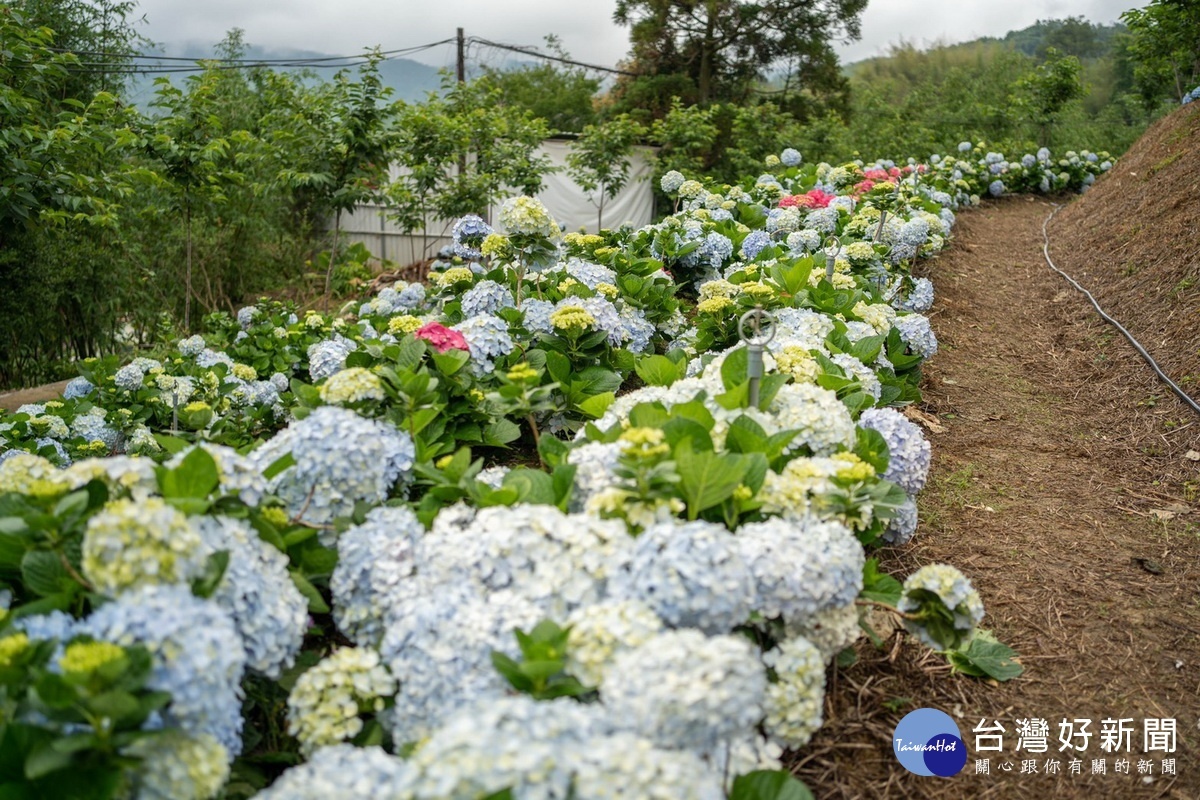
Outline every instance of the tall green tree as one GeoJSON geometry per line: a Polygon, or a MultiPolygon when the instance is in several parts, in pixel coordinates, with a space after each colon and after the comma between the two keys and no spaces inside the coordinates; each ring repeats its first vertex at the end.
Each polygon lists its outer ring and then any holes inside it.
{"type": "Polygon", "coordinates": [[[649,75],[685,74],[695,87],[695,100],[703,105],[715,101],[743,101],[770,69],[788,65],[798,84],[817,96],[841,91],[845,87],[839,71],[828,67],[837,63],[832,42],[860,37],[860,17],[868,0],[761,0],[752,3],[739,0],[618,0],[613,20],[631,28],[631,59],[635,71],[649,75]]]}
{"type": "Polygon", "coordinates": [[[1046,51],[1046,60],[1016,83],[1014,89],[1014,100],[1016,106],[1025,110],[1038,128],[1038,144],[1049,148],[1052,144],[1052,132],[1055,124],[1070,104],[1084,95],[1085,91],[1081,79],[1081,65],[1079,59],[1073,56],[1065,56],[1052,47],[1046,51]]]}
{"type": "Polygon", "coordinates": [[[587,126],[575,142],[567,158],[568,173],[589,195],[589,201],[597,207],[597,230],[602,229],[605,202],[614,199],[629,181],[633,148],[646,133],[646,128],[627,115],[620,115],[600,124],[587,126]],[[594,200],[590,194],[599,190],[594,200]]]}
{"type": "Polygon", "coordinates": [[[1195,0],[1154,0],[1143,8],[1126,11],[1121,18],[1129,29],[1128,52],[1134,64],[1134,79],[1143,96],[1150,102],[1164,95],[1164,87],[1171,87],[1177,102],[1200,81],[1200,3],[1195,0]]]}
{"type": "MultiPolygon", "coordinates": [[[[545,62],[513,69],[498,69],[484,66],[483,77],[498,90],[500,101],[506,105],[530,111],[534,117],[545,120],[550,130],[555,133],[577,133],[597,120],[593,99],[600,88],[600,81],[583,68],[565,64],[545,62]]],[[[570,60],[570,55],[561,46],[556,36],[547,36],[547,48],[554,56],[570,60]]]]}

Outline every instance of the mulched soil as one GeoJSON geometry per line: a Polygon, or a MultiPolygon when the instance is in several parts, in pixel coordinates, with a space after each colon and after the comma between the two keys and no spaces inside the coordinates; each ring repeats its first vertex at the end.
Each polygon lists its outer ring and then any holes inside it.
{"type": "MultiPolygon", "coordinates": [[[[1002,685],[950,674],[945,662],[897,632],[879,649],[861,640],[858,663],[831,675],[826,727],[797,757],[794,767],[819,798],[1200,797],[1200,513],[1200,465],[1184,456],[1200,447],[1200,418],[1164,389],[1123,338],[1093,314],[1085,299],[1046,267],[1042,255],[1042,225],[1053,205],[1033,198],[1012,198],[962,214],[951,249],[924,268],[939,289],[932,317],[942,348],[926,369],[923,410],[946,430],[931,434],[934,457],[930,483],[919,499],[923,524],[912,544],[881,559],[890,572],[906,574],[929,562],[947,562],[962,568],[982,594],[987,610],[985,625],[1020,653],[1026,674],[1002,685]],[[1100,752],[1098,735],[1083,755],[1082,775],[1069,776],[1066,753],[1058,776],[1022,774],[1013,721],[1031,716],[1050,721],[1050,751],[1035,758],[1040,774],[1046,757],[1058,757],[1058,721],[1091,718],[1094,734],[1108,718],[1134,718],[1130,774],[1114,774],[1116,756],[1100,752]],[[967,768],[953,779],[922,778],[907,773],[893,757],[891,735],[903,714],[917,706],[937,707],[955,717],[969,749],[967,768]],[[1143,717],[1178,719],[1177,776],[1161,776],[1157,752],[1152,782],[1138,775],[1143,717]],[[1007,731],[1003,754],[990,753],[992,775],[976,775],[973,727],[999,719],[1007,731]],[[1108,775],[1091,775],[1091,759],[1105,756],[1108,775]]],[[[1076,222],[1100,187],[1077,201],[1079,214],[1060,213],[1050,227],[1052,258],[1079,244],[1076,222]]]]}

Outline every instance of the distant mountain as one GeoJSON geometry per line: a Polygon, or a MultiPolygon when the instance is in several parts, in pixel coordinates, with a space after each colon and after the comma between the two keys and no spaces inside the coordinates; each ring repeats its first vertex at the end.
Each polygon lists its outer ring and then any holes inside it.
{"type": "MultiPolygon", "coordinates": [[[[408,101],[424,100],[428,92],[439,90],[441,80],[438,68],[405,58],[393,58],[380,63],[380,75],[383,82],[394,90],[394,97],[408,101]]],[[[271,48],[247,46],[245,58],[249,61],[272,60],[307,61],[330,58],[333,54],[289,48],[271,48]]],[[[201,60],[215,57],[212,47],[192,42],[164,44],[156,50],[155,55],[201,60]]],[[[156,75],[136,75],[131,79],[126,96],[134,104],[146,107],[153,96],[153,82],[156,75]]],[[[339,68],[314,66],[307,68],[319,76],[330,78],[339,68]]],[[[167,74],[175,83],[182,83],[188,73],[167,74]]],[[[299,72],[306,68],[280,68],[280,71],[299,72]]]]}

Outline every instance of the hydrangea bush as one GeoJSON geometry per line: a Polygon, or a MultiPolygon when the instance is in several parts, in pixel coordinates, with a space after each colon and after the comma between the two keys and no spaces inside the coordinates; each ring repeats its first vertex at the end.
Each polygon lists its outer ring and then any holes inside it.
{"type": "Polygon", "coordinates": [[[982,675],[970,648],[986,638],[993,678],[1013,675],[996,673],[998,643],[980,631],[983,603],[967,577],[949,565],[927,565],[902,582],[881,572],[873,550],[906,544],[919,530],[916,497],[928,479],[930,444],[900,409],[920,399],[920,365],[938,351],[928,317],[934,285],[912,268],[947,245],[957,213],[988,195],[1087,188],[1112,162],[1088,151],[1009,158],[972,143],[923,163],[810,164],[789,148],[740,186],[712,186],[672,171],[661,179],[675,212],[648,227],[564,235],[551,213],[531,197],[507,202],[494,223],[467,216],[453,227],[454,246],[423,283],[397,283],[330,316],[267,302],[208,318],[204,332],[126,364],[89,359],[61,398],[0,416],[0,694],[6,699],[0,727],[21,725],[21,762],[35,794],[88,764],[104,797],[488,797],[732,797],[734,776],[782,767],[785,749],[802,748],[821,726],[826,672],[866,625],[865,604],[895,615],[917,643],[945,652],[957,671],[982,675]],[[95,705],[121,693],[112,732],[51,762],[38,749],[89,730],[95,705]],[[764,338],[760,372],[742,338],[747,327],[764,338]]]}

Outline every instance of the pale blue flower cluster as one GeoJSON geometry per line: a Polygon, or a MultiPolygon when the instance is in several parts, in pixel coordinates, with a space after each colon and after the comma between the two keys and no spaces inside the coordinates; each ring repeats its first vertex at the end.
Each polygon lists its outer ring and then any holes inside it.
{"type": "Polygon", "coordinates": [[[696,521],[678,525],[674,522],[651,525],[638,537],[628,560],[610,578],[611,593],[614,598],[639,600],[656,612],[668,625],[675,627],[694,627],[710,634],[726,633],[749,618],[755,590],[753,576],[739,552],[738,539],[721,525],[702,521],[696,521]]]}
{"type": "Polygon", "coordinates": [[[889,465],[882,477],[897,484],[909,494],[914,495],[924,488],[931,461],[931,447],[918,426],[893,409],[881,408],[865,410],[858,421],[860,426],[878,431],[883,437],[889,448],[889,465]]]}
{"type": "Polygon", "coordinates": [[[602,283],[615,285],[617,281],[617,272],[607,267],[572,257],[566,264],[566,273],[593,291],[602,283]]]}
{"type": "Polygon", "coordinates": [[[740,253],[746,260],[750,261],[754,260],[763,249],[771,245],[771,237],[766,231],[756,230],[748,234],[742,243],[740,253]]]}
{"type": "Polygon", "coordinates": [[[896,608],[903,612],[914,614],[931,602],[942,606],[952,614],[955,642],[939,640],[939,636],[945,637],[945,633],[938,630],[938,636],[918,619],[906,618],[905,623],[908,630],[929,647],[939,650],[948,649],[970,636],[984,615],[981,598],[970,582],[958,569],[946,564],[929,564],[916,571],[904,581],[901,598],[896,608]]]}
{"type": "Polygon", "coordinates": [[[713,748],[726,741],[749,736],[764,714],[766,678],[763,666],[748,639],[737,635],[706,636],[695,629],[660,632],[641,645],[616,655],[601,691],[601,700],[615,721],[665,748],[696,751],[713,748]]]}
{"type": "Polygon", "coordinates": [[[512,293],[507,286],[503,286],[488,278],[477,283],[462,296],[460,303],[463,316],[468,318],[483,314],[494,314],[501,309],[513,307],[515,303],[512,293]]]}
{"type": "Polygon", "coordinates": [[[311,380],[315,382],[325,379],[342,370],[345,366],[346,357],[358,347],[354,342],[340,335],[335,335],[334,338],[315,343],[308,348],[307,354],[309,361],[309,372],[311,380]]]}
{"type": "Polygon", "coordinates": [[[898,331],[902,339],[914,353],[928,359],[937,353],[938,348],[937,339],[930,325],[928,318],[920,314],[898,315],[893,325],[898,331]]]}
{"type": "Polygon", "coordinates": [[[767,617],[779,617],[792,622],[804,620],[824,611],[851,604],[861,590],[865,552],[853,533],[842,523],[804,518],[774,518],[741,526],[735,536],[739,551],[753,578],[755,590],[754,608],[767,617]]]}
{"type": "Polygon", "coordinates": [[[334,797],[343,800],[408,800],[416,797],[413,791],[415,776],[413,768],[404,761],[388,754],[380,746],[358,747],[348,744],[338,744],[317,749],[306,762],[288,769],[269,787],[254,795],[254,800],[329,800],[334,797]]]}
{"type": "Polygon", "coordinates": [[[377,647],[383,636],[387,610],[395,606],[404,595],[420,587],[417,581],[411,580],[415,570],[415,549],[424,529],[410,509],[406,507],[381,506],[369,512],[363,523],[345,530],[337,540],[338,562],[331,579],[334,618],[340,630],[362,646],[377,647]]]}
{"type": "Polygon", "coordinates": [[[793,148],[785,148],[781,153],[779,157],[782,164],[787,167],[794,167],[799,165],[802,161],[802,157],[800,152],[793,148]]]}
{"type": "Polygon", "coordinates": [[[934,290],[933,283],[927,278],[918,278],[913,281],[913,286],[903,300],[893,304],[899,309],[923,314],[932,307],[934,299],[934,290]]]}
{"type": "Polygon", "coordinates": [[[363,418],[353,411],[333,406],[322,406],[289,427],[250,454],[250,459],[259,470],[264,470],[289,453],[296,462],[270,480],[269,487],[285,504],[292,517],[319,526],[351,513],[357,502],[382,503],[394,487],[406,480],[414,464],[415,450],[411,437],[388,422],[363,418]]]}
{"type": "Polygon", "coordinates": [[[233,757],[240,753],[242,745],[241,680],[245,666],[245,654],[242,641],[233,622],[216,603],[195,597],[188,586],[147,586],[124,594],[98,609],[79,626],[79,632],[124,646],[139,644],[147,648],[155,659],[148,687],[171,693],[171,704],[161,712],[165,723],[193,734],[211,733],[233,757]]]}
{"type": "Polygon", "coordinates": [[[669,195],[675,194],[683,184],[685,180],[684,176],[679,172],[675,170],[670,170],[661,177],[660,186],[663,192],[669,195]]]}
{"type": "Polygon", "coordinates": [[[288,572],[289,560],[286,554],[264,541],[241,521],[226,517],[200,516],[190,520],[210,552],[225,551],[229,553],[229,562],[222,580],[212,598],[233,620],[244,643],[247,666],[275,679],[292,665],[301,647],[308,624],[308,603],[296,587],[288,572]]]}
{"type": "Polygon", "coordinates": [[[63,396],[64,400],[68,400],[80,398],[87,396],[95,387],[87,378],[81,377],[77,377],[68,382],[63,392],[63,396]]]}
{"type": "Polygon", "coordinates": [[[470,350],[472,371],[477,375],[491,373],[494,369],[494,360],[511,352],[515,346],[514,342],[509,332],[508,324],[502,319],[491,314],[483,313],[466,319],[453,328],[458,331],[466,338],[470,350]]]}
{"type": "Polygon", "coordinates": [[[461,258],[472,259],[477,259],[481,257],[480,245],[485,237],[494,232],[493,228],[477,215],[468,214],[458,220],[452,229],[453,247],[453,253],[461,258]]]}

